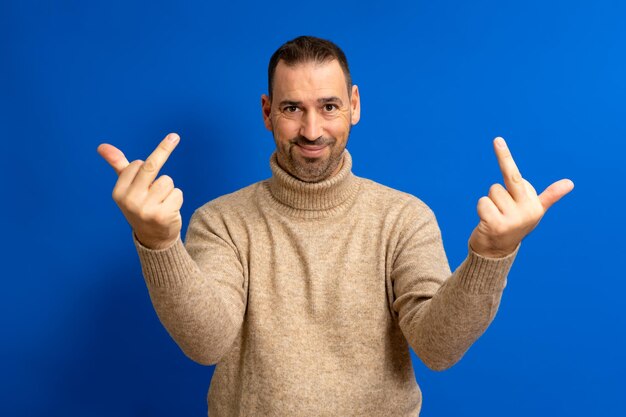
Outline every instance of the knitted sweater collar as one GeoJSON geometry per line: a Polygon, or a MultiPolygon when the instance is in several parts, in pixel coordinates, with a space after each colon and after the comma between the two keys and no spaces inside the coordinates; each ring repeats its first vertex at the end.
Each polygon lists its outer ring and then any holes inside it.
{"type": "Polygon", "coordinates": [[[276,152],[273,153],[270,159],[270,165],[273,176],[268,180],[270,193],[276,200],[292,209],[308,211],[334,211],[349,202],[356,194],[358,187],[358,182],[352,171],[352,157],[346,148],[343,154],[343,161],[342,166],[337,174],[325,180],[315,183],[304,182],[294,177],[278,165],[276,152]]]}

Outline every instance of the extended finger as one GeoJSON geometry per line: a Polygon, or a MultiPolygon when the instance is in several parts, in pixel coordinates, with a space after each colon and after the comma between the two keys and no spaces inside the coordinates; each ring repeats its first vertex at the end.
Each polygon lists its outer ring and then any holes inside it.
{"type": "Polygon", "coordinates": [[[525,187],[523,183],[521,174],[516,164],[506,143],[503,138],[497,137],[494,141],[494,148],[496,155],[503,177],[506,188],[515,201],[521,200],[525,195],[525,187]]]}
{"type": "Polygon", "coordinates": [[[545,211],[564,196],[573,190],[574,184],[571,180],[567,179],[563,179],[554,183],[549,186],[538,196],[541,203],[545,211]]]}
{"type": "Polygon", "coordinates": [[[166,136],[152,153],[146,160],[141,169],[138,173],[132,185],[142,188],[147,189],[157,176],[160,170],[178,143],[180,138],[176,133],[171,133],[166,136]]]}
{"type": "Polygon", "coordinates": [[[123,152],[114,146],[109,144],[104,143],[98,146],[97,151],[113,168],[116,172],[119,177],[121,171],[129,165],[129,163],[123,152]]]}

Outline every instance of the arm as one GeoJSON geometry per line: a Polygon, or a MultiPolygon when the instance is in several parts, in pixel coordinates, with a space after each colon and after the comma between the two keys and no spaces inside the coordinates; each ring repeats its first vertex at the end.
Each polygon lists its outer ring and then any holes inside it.
{"type": "Polygon", "coordinates": [[[207,365],[215,364],[231,347],[241,328],[246,303],[243,269],[235,248],[222,224],[198,209],[191,218],[187,233],[185,247],[179,238],[171,247],[161,250],[152,250],[145,247],[133,236],[142,266],[143,272],[153,305],[160,320],[171,336],[187,356],[196,362],[207,365]]]}
{"type": "Polygon", "coordinates": [[[506,282],[506,277],[517,251],[504,258],[498,259],[485,258],[470,250],[464,262],[451,275],[444,251],[438,226],[434,216],[428,208],[405,210],[407,218],[399,238],[391,276],[395,298],[393,309],[398,313],[399,325],[408,342],[417,355],[430,368],[436,370],[447,369],[458,361],[475,341],[482,335],[495,316],[506,282]]]}
{"type": "Polygon", "coordinates": [[[141,262],[143,271],[153,304],[163,324],[181,348],[191,359],[204,364],[215,364],[232,344],[241,326],[246,301],[243,288],[243,270],[234,245],[218,216],[205,216],[198,210],[191,219],[187,236],[187,249],[183,246],[180,236],[182,222],[180,212],[183,202],[182,190],[174,187],[173,179],[166,175],[158,176],[160,170],[180,140],[177,134],[169,134],[150,155],[145,162],[138,160],[129,163],[122,151],[109,144],[100,144],[97,152],[111,165],[119,176],[113,191],[113,197],[133,229],[133,237],[141,262]]]}
{"type": "Polygon", "coordinates": [[[495,138],[494,149],[503,177],[506,188],[498,184],[491,186],[488,196],[479,199],[477,209],[480,220],[469,239],[469,253],[467,258],[447,280],[442,280],[447,271],[438,265],[447,264],[441,242],[440,233],[431,211],[421,216],[415,214],[400,239],[392,276],[396,298],[393,306],[399,315],[400,326],[414,350],[427,365],[434,369],[445,369],[458,361],[475,340],[484,332],[496,313],[506,281],[506,276],[523,238],[535,228],[548,209],[561,198],[573,189],[573,183],[566,179],[555,182],[539,195],[528,181],[522,177],[503,138],[495,138]]]}

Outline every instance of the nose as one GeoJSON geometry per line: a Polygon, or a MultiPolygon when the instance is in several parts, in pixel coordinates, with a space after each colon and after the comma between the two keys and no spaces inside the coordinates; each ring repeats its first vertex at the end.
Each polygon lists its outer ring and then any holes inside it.
{"type": "Polygon", "coordinates": [[[309,140],[314,141],[322,136],[323,131],[322,120],[316,112],[312,111],[307,111],[303,116],[301,120],[300,135],[309,140]]]}

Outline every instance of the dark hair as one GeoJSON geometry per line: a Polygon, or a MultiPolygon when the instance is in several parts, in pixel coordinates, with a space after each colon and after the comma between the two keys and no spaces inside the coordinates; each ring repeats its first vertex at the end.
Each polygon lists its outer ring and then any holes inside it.
{"type": "Polygon", "coordinates": [[[312,36],[300,36],[283,44],[278,50],[276,50],[270,59],[268,69],[268,92],[270,99],[272,96],[274,74],[279,61],[281,60],[289,66],[293,66],[297,64],[310,62],[323,63],[329,62],[336,59],[343,70],[347,85],[348,93],[351,96],[352,83],[347,60],[345,54],[337,45],[330,41],[312,36]]]}

